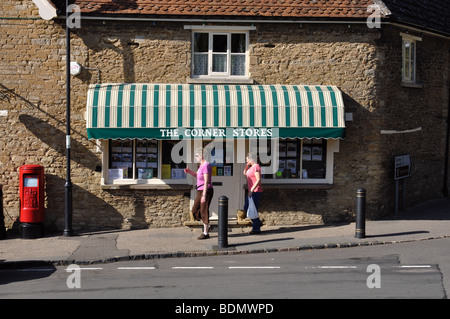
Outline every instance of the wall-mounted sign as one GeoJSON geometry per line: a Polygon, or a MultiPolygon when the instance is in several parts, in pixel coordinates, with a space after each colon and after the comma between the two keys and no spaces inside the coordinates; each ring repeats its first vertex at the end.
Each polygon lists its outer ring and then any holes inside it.
{"type": "Polygon", "coordinates": [[[402,179],[410,176],[411,174],[411,166],[412,164],[411,159],[411,155],[404,155],[402,156],[397,156],[395,157],[395,161],[394,176],[395,180],[402,179]]]}

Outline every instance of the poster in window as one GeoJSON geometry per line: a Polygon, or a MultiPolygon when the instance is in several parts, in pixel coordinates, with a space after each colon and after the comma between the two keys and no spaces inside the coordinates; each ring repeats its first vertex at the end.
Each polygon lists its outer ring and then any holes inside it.
{"type": "Polygon", "coordinates": [[[132,158],[132,154],[130,153],[123,153],[122,156],[122,165],[125,167],[132,167],[133,163],[132,164],[133,159],[132,158]]]}
{"type": "Polygon", "coordinates": [[[288,143],[287,146],[287,156],[290,157],[296,157],[297,153],[297,144],[295,143],[288,143]]]}
{"type": "Polygon", "coordinates": [[[286,166],[287,166],[286,168],[291,171],[291,173],[295,175],[296,173],[296,160],[292,160],[290,159],[286,161],[286,166]]]}
{"type": "Polygon", "coordinates": [[[157,163],[157,154],[147,154],[147,162],[150,163],[157,163]]]}
{"type": "Polygon", "coordinates": [[[153,169],[138,169],[138,179],[152,179],[153,177],[153,169]]]}
{"type": "Polygon", "coordinates": [[[224,176],[231,176],[231,166],[229,165],[225,165],[224,168],[224,176]]]}
{"type": "Polygon", "coordinates": [[[162,164],[161,174],[161,178],[164,179],[170,179],[171,177],[171,165],[169,164],[162,164]]]}
{"type": "Polygon", "coordinates": [[[110,169],[108,170],[109,178],[110,179],[124,179],[128,177],[128,169],[124,167],[125,168],[110,169]]]}
{"type": "Polygon", "coordinates": [[[136,167],[139,168],[146,168],[146,155],[144,154],[136,154],[136,167]]]}
{"type": "Polygon", "coordinates": [[[157,152],[157,147],[154,145],[152,145],[147,148],[148,153],[156,154],[157,152]]]}
{"type": "Polygon", "coordinates": [[[155,162],[148,162],[147,165],[148,168],[157,168],[157,163],[155,162]]]}
{"type": "Polygon", "coordinates": [[[184,179],[186,178],[186,174],[184,173],[184,169],[177,169],[175,168],[171,170],[171,178],[174,179],[184,179]]]}
{"type": "Polygon", "coordinates": [[[311,147],[309,146],[304,146],[303,149],[302,159],[305,161],[311,161],[311,147]]]}
{"type": "Polygon", "coordinates": [[[322,148],[320,147],[312,147],[312,161],[322,161],[322,148]]]}
{"type": "Polygon", "coordinates": [[[279,157],[285,157],[286,155],[286,144],[282,143],[280,143],[279,146],[279,157]]]}

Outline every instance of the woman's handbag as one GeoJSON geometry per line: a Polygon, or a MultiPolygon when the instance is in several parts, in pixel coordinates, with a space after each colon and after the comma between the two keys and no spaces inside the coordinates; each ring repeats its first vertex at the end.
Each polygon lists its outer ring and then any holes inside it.
{"type": "Polygon", "coordinates": [[[259,217],[258,214],[256,207],[252,198],[253,197],[248,197],[248,204],[247,217],[251,219],[255,219],[259,217]]]}

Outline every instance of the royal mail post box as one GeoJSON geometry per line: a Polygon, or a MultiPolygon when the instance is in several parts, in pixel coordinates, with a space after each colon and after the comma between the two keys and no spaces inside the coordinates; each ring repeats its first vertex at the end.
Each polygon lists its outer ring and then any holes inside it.
{"type": "Polygon", "coordinates": [[[19,176],[20,180],[19,184],[20,200],[20,215],[19,219],[21,223],[19,228],[23,238],[35,238],[43,236],[43,226],[45,209],[44,204],[44,167],[37,165],[24,165],[19,168],[19,176]]]}

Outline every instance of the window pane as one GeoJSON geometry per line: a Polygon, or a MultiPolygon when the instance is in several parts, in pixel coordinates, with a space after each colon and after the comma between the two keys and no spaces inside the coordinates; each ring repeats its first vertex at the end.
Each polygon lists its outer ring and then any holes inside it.
{"type": "Polygon", "coordinates": [[[302,165],[302,179],[324,179],[326,176],[326,140],[320,139],[304,139],[303,142],[302,165]]]}
{"type": "Polygon", "coordinates": [[[232,34],[231,37],[231,52],[234,53],[245,53],[245,46],[246,44],[245,37],[246,39],[245,34],[232,34]]]}
{"type": "Polygon", "coordinates": [[[133,140],[110,140],[109,161],[109,172],[108,170],[109,179],[133,179],[133,140]]]}
{"type": "Polygon", "coordinates": [[[410,44],[409,42],[405,42],[405,50],[404,48],[405,56],[405,60],[409,60],[410,58],[410,44]]]}
{"type": "Polygon", "coordinates": [[[155,140],[145,140],[136,140],[136,178],[141,179],[150,179],[158,177],[158,142],[155,140]]]}
{"type": "Polygon", "coordinates": [[[214,54],[213,57],[213,72],[227,72],[227,55],[225,54],[214,54]]]}
{"type": "Polygon", "coordinates": [[[245,75],[245,55],[232,55],[231,58],[231,75],[245,75]]]}
{"type": "Polygon", "coordinates": [[[404,75],[406,80],[411,80],[411,75],[412,77],[411,70],[411,64],[409,60],[405,60],[404,63],[404,75]]]}
{"type": "Polygon", "coordinates": [[[193,74],[196,75],[207,75],[208,73],[208,55],[206,54],[194,54],[194,67],[193,74]]]}
{"type": "MultiPolygon", "coordinates": [[[[172,158],[172,150],[175,145],[181,141],[166,140],[162,140],[162,156],[161,179],[185,179],[186,175],[184,172],[184,168],[186,168],[186,163],[183,162],[179,163],[175,163],[172,158]]],[[[181,157],[184,154],[180,154],[181,157]]]]}
{"type": "Polygon", "coordinates": [[[194,52],[208,52],[208,44],[209,34],[207,33],[195,33],[194,36],[194,52]]]}
{"type": "Polygon", "coordinates": [[[227,52],[227,45],[228,47],[227,38],[228,38],[227,35],[213,35],[213,52],[227,52]]]}

